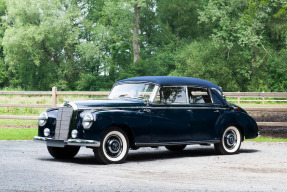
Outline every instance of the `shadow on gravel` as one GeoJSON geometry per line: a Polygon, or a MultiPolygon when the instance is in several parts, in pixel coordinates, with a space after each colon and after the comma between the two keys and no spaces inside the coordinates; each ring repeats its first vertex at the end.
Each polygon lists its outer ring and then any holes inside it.
{"type": "MultiPolygon", "coordinates": [[[[142,152],[129,154],[126,160],[127,162],[131,162],[135,161],[139,162],[148,161],[152,161],[162,159],[172,159],[176,158],[195,157],[200,157],[207,156],[205,157],[212,156],[219,156],[215,151],[213,147],[211,148],[199,148],[187,149],[179,152],[163,151],[158,151],[142,152]]],[[[244,149],[240,150],[239,154],[246,153],[254,153],[259,152],[259,150],[247,149],[244,149]]]]}
{"type": "MultiPolygon", "coordinates": [[[[193,158],[199,157],[218,156],[215,151],[213,147],[208,148],[204,147],[202,148],[194,148],[186,149],[182,151],[178,152],[174,152],[166,150],[161,150],[155,149],[148,151],[134,151],[132,150],[130,151],[126,160],[126,163],[133,162],[139,162],[154,161],[159,160],[176,159],[190,157],[195,157],[193,158]]],[[[51,157],[52,158],[37,158],[42,161],[57,162],[63,162],[79,164],[92,165],[100,165],[96,160],[93,155],[88,155],[87,154],[83,155],[77,156],[73,159],[67,159],[57,160],[51,157]]],[[[255,153],[260,152],[260,150],[248,149],[240,149],[239,154],[235,154],[238,155],[243,154],[244,156],[244,153],[255,153]]]]}
{"type": "Polygon", "coordinates": [[[239,151],[239,155],[241,153],[253,153],[260,152],[260,150],[252,149],[240,149],[239,151]]]}
{"type": "Polygon", "coordinates": [[[94,156],[76,156],[75,158],[71,159],[54,159],[53,157],[45,158],[38,158],[38,160],[52,162],[64,162],[68,163],[85,164],[89,165],[96,164],[94,165],[99,164],[95,159],[94,156]]]}

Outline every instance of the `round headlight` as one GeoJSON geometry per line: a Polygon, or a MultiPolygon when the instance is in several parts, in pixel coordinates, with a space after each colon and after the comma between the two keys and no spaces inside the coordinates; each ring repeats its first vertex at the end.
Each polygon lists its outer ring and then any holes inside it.
{"type": "Polygon", "coordinates": [[[46,137],[50,136],[50,129],[49,128],[45,128],[44,131],[44,136],[46,137]]]}
{"type": "Polygon", "coordinates": [[[41,113],[38,119],[38,125],[40,126],[44,126],[47,122],[48,118],[48,114],[46,112],[42,112],[44,113],[41,113]]]}
{"type": "Polygon", "coordinates": [[[75,128],[74,130],[72,130],[71,134],[72,138],[77,138],[78,134],[78,132],[75,128]]]}
{"type": "Polygon", "coordinates": [[[91,126],[94,120],[94,119],[93,115],[89,113],[90,114],[86,114],[83,118],[82,124],[84,129],[89,129],[91,126]]]}

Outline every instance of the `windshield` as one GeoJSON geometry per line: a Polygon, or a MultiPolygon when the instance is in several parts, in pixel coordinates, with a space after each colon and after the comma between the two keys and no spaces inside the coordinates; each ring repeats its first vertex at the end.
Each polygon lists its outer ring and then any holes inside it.
{"type": "Polygon", "coordinates": [[[111,99],[129,98],[138,99],[145,99],[149,100],[152,93],[154,89],[155,85],[151,84],[137,83],[130,83],[128,84],[120,84],[115,86],[112,90],[108,98],[111,99]]]}

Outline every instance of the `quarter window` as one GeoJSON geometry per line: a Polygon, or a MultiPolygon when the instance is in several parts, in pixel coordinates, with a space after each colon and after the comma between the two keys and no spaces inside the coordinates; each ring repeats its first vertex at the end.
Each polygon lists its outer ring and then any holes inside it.
{"type": "Polygon", "coordinates": [[[161,87],[156,98],[156,103],[163,104],[186,104],[187,102],[186,95],[186,91],[185,87],[161,87]]]}
{"type": "Polygon", "coordinates": [[[212,103],[208,90],[205,88],[200,88],[188,87],[188,99],[190,104],[199,104],[208,103],[212,103]]]}

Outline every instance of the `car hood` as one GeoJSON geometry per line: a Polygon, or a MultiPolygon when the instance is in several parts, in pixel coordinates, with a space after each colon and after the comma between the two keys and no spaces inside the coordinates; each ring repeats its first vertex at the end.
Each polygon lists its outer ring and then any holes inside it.
{"type": "Polygon", "coordinates": [[[69,102],[71,105],[75,104],[76,105],[78,109],[94,108],[103,107],[138,107],[145,106],[145,102],[143,100],[129,99],[112,100],[108,100],[108,99],[106,100],[91,100],[79,101],[69,102]]]}

